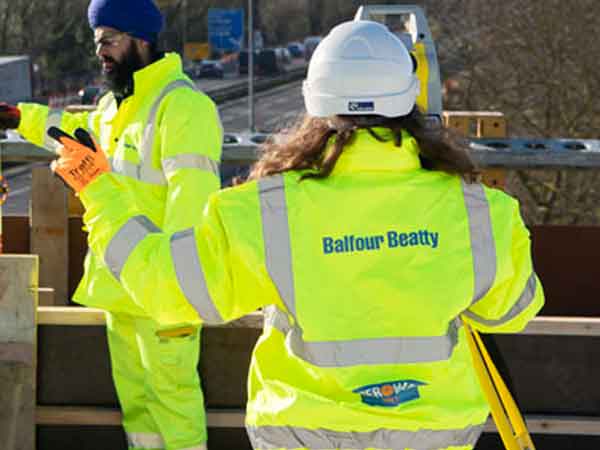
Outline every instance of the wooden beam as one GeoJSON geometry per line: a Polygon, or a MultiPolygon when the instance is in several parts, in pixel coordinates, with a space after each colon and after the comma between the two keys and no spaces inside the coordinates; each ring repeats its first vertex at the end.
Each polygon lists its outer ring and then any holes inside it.
{"type": "Polygon", "coordinates": [[[35,319],[37,302],[38,268],[38,258],[34,255],[0,255],[0,438],[0,449],[5,450],[35,450],[36,361],[36,344],[37,340],[35,319]]]}
{"type": "MultiPolygon", "coordinates": [[[[45,325],[80,326],[105,326],[105,316],[104,311],[98,309],[79,307],[38,307],[38,325],[45,325]]],[[[223,327],[246,328],[251,328],[262,329],[262,313],[256,312],[229,323],[221,325],[207,325],[207,327],[223,327]]]]}
{"type": "MultiPolygon", "coordinates": [[[[506,120],[503,114],[499,112],[448,111],[443,112],[443,121],[446,126],[457,130],[467,137],[472,138],[506,138],[507,134],[507,127],[506,120]]],[[[490,187],[501,189],[505,189],[506,185],[506,170],[499,168],[486,168],[482,173],[482,182],[490,187]]]]}
{"type": "Polygon", "coordinates": [[[82,326],[105,326],[105,315],[104,311],[97,309],[81,307],[67,307],[45,306],[40,306],[38,309],[38,325],[82,326]]]}
{"type": "Polygon", "coordinates": [[[56,407],[50,406],[37,406],[36,411],[36,424],[47,426],[67,426],[71,425],[80,426],[121,426],[122,413],[117,409],[93,407],[82,407],[60,406],[56,407]]]}
{"type": "Polygon", "coordinates": [[[55,305],[68,305],[68,248],[68,228],[67,191],[63,183],[46,167],[35,167],[32,172],[31,227],[31,253],[39,255],[40,261],[40,268],[39,281],[41,285],[53,288],[55,305]]]}
{"type": "Polygon", "coordinates": [[[576,317],[548,317],[542,316],[536,318],[529,323],[525,329],[518,334],[531,335],[575,336],[600,336],[600,318],[576,317]]]}
{"type": "Polygon", "coordinates": [[[5,254],[0,256],[0,342],[7,343],[33,343],[35,336],[35,315],[37,304],[38,272],[38,257],[34,255],[11,255],[5,254]]]}
{"type": "MultiPolygon", "coordinates": [[[[525,419],[530,434],[540,434],[549,435],[547,434],[600,436],[600,417],[561,416],[525,415],[525,419]]],[[[489,419],[484,429],[485,432],[497,432],[495,424],[489,419]]]]}
{"type": "MultiPolygon", "coordinates": [[[[53,426],[121,426],[122,415],[119,409],[93,407],[49,406],[38,406],[36,410],[36,425],[53,426]]],[[[244,427],[245,414],[244,410],[209,410],[207,412],[207,423],[209,427],[218,428],[239,428],[244,427]]]]}
{"type": "Polygon", "coordinates": [[[54,289],[52,288],[38,288],[38,304],[41,306],[50,306],[54,305],[54,289]]]}
{"type": "MultiPolygon", "coordinates": [[[[574,317],[547,317],[543,316],[534,318],[523,331],[517,334],[530,335],[578,336],[600,336],[600,318],[574,317]]],[[[39,306],[38,311],[38,325],[88,326],[105,326],[105,321],[104,311],[98,309],[79,307],[57,307],[39,306]]],[[[261,329],[263,322],[262,312],[255,312],[232,322],[222,325],[209,325],[206,327],[224,327],[261,329]]]]}
{"type": "Polygon", "coordinates": [[[33,343],[12,343],[0,342],[0,364],[8,362],[11,363],[17,363],[21,365],[32,367],[35,360],[35,356],[34,352],[35,346],[33,343]]]}
{"type": "MultiPolygon", "coordinates": [[[[90,407],[66,407],[38,406],[36,414],[37,425],[52,426],[121,426],[121,414],[119,410],[113,409],[90,407]]],[[[530,433],[535,434],[590,435],[600,435],[600,417],[558,416],[526,415],[525,417],[530,433]]],[[[245,420],[245,410],[209,410],[207,412],[207,423],[210,428],[243,428],[245,420]]],[[[491,418],[486,423],[484,431],[492,433],[497,432],[496,427],[491,418]]]]}

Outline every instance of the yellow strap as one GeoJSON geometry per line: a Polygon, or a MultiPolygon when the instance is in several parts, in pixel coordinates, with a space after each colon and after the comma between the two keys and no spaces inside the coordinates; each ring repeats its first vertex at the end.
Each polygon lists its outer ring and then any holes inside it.
{"type": "Polygon", "coordinates": [[[413,54],[417,61],[417,69],[416,74],[420,82],[420,92],[416,101],[421,111],[428,112],[429,104],[429,95],[428,91],[429,83],[429,64],[425,44],[421,42],[417,42],[414,46],[413,54]]]}

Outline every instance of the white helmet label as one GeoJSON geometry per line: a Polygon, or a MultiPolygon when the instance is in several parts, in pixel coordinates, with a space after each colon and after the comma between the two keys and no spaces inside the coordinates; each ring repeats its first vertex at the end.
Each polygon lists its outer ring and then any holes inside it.
{"type": "Polygon", "coordinates": [[[362,102],[352,101],[348,103],[348,111],[351,112],[372,112],[376,109],[375,108],[374,102],[371,101],[367,102],[362,102]]]}

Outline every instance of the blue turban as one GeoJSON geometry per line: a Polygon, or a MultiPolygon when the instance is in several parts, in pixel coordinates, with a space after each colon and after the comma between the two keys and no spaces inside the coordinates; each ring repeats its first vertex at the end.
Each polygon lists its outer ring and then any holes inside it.
{"type": "Polygon", "coordinates": [[[150,42],[156,42],[158,35],[163,27],[163,17],[156,5],[152,0],[91,0],[88,10],[88,17],[89,23],[92,29],[103,26],[113,28],[137,38],[150,42]]]}

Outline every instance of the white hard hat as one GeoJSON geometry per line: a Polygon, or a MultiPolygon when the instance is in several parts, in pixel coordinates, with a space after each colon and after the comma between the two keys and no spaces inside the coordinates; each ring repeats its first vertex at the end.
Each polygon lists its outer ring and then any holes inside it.
{"type": "Polygon", "coordinates": [[[309,115],[316,117],[327,117],[335,115],[379,115],[387,117],[395,117],[407,115],[412,111],[419,93],[419,81],[414,72],[413,61],[404,44],[383,25],[376,22],[362,20],[342,23],[331,30],[315,50],[309,65],[307,78],[303,85],[304,102],[309,115]]]}

